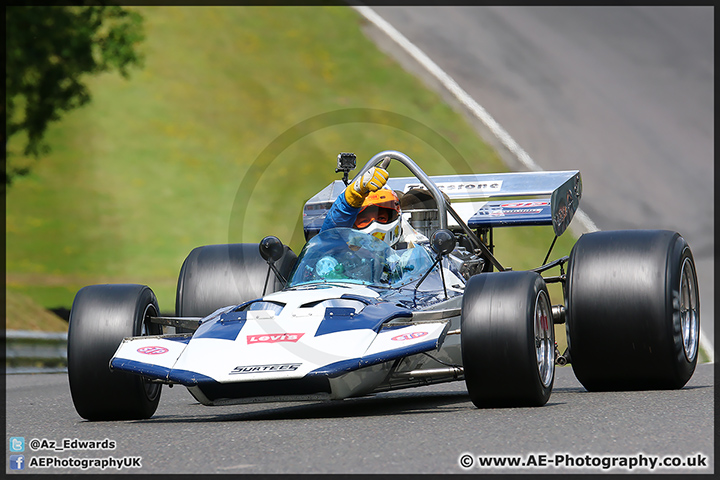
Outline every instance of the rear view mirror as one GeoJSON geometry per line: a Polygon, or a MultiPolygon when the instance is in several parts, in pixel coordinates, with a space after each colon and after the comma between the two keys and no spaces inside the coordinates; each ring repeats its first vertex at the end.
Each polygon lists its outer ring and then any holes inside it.
{"type": "Polygon", "coordinates": [[[282,256],[284,252],[284,247],[281,241],[276,236],[267,236],[262,239],[259,245],[259,252],[263,259],[272,264],[279,260],[282,256]]]}
{"type": "Polygon", "coordinates": [[[457,242],[453,233],[445,228],[434,232],[431,239],[431,245],[434,251],[440,255],[446,255],[454,250],[457,242]]]}

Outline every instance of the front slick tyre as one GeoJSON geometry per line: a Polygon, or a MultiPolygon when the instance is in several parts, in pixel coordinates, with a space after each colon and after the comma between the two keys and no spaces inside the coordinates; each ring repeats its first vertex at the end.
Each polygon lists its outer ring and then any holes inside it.
{"type": "Polygon", "coordinates": [[[532,271],[482,273],[471,277],[466,287],[462,305],[461,342],[465,381],[473,404],[480,407],[542,406],[549,400],[554,380],[555,366],[554,352],[555,348],[554,333],[549,297],[545,283],[541,276],[532,271]]]}
{"type": "Polygon", "coordinates": [[[670,389],[681,389],[693,374],[697,363],[700,326],[697,281],[692,253],[686,241],[677,232],[658,230],[600,231],[583,235],[574,246],[568,263],[567,288],[568,313],[566,326],[572,367],[578,380],[589,391],[670,389]]]}
{"type": "Polygon", "coordinates": [[[82,417],[90,421],[101,420],[143,419],[151,417],[157,409],[161,392],[161,384],[147,382],[140,376],[110,370],[109,363],[124,337],[158,334],[162,333],[159,325],[149,323],[148,317],[158,316],[159,309],[155,295],[149,287],[140,285],[124,284],[120,285],[94,285],[83,288],[76,294],[70,314],[68,336],[68,376],[71,395],[77,412],[82,417]]]}

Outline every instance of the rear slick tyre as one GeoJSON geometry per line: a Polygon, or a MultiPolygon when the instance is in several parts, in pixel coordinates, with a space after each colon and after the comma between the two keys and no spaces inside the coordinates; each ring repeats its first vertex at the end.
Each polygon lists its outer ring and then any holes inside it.
{"type": "Polygon", "coordinates": [[[547,403],[553,387],[555,368],[555,343],[550,300],[544,280],[536,273],[527,271],[483,273],[471,277],[466,287],[462,305],[461,342],[465,381],[473,404],[478,407],[542,406],[547,403]]]}
{"type": "Polygon", "coordinates": [[[576,243],[570,255],[567,277],[567,318],[566,327],[572,367],[580,383],[589,391],[681,389],[692,376],[697,363],[700,327],[698,290],[694,260],[687,242],[677,232],[658,230],[597,231],[583,235],[576,243]]]}
{"type": "Polygon", "coordinates": [[[68,336],[68,376],[71,395],[77,414],[90,421],[106,420],[145,419],[151,417],[157,409],[161,392],[161,384],[144,381],[142,377],[127,373],[110,371],[109,363],[124,337],[161,334],[163,327],[149,322],[148,317],[158,316],[159,309],[156,297],[149,287],[141,285],[123,284],[119,285],[95,285],[84,287],[76,294],[70,314],[68,336]]]}
{"type": "MultiPolygon", "coordinates": [[[[279,290],[283,287],[282,283],[272,271],[268,276],[269,267],[267,262],[260,256],[258,244],[220,244],[203,246],[193,249],[183,263],[178,279],[176,294],[176,315],[180,317],[205,317],[219,308],[240,304],[279,290]]],[[[296,255],[288,246],[284,246],[284,255],[274,264],[286,280],[297,259],[296,255]]]]}

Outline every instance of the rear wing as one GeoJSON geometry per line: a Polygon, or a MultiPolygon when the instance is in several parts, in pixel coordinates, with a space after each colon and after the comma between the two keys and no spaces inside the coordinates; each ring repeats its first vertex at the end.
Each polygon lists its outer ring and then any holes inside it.
{"type": "MultiPolygon", "coordinates": [[[[560,236],[567,228],[577,209],[582,192],[581,172],[575,171],[524,172],[433,176],[428,177],[448,199],[451,206],[471,229],[493,227],[541,225],[552,225],[556,235],[560,236]]],[[[319,232],[326,215],[332,204],[345,188],[344,182],[337,180],[307,201],[303,211],[303,223],[307,239],[319,232]]],[[[426,188],[415,177],[389,178],[388,187],[402,194],[413,193],[426,188]]]]}

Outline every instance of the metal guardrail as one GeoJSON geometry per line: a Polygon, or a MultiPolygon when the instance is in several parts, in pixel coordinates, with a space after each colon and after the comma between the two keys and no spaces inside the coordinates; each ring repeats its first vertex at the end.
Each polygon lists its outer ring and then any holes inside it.
{"type": "Polygon", "coordinates": [[[22,339],[35,340],[60,341],[67,341],[67,332],[52,332],[36,331],[14,330],[5,330],[5,338],[8,340],[22,339]]]}
{"type": "Polygon", "coordinates": [[[50,332],[7,330],[4,338],[6,347],[5,356],[6,373],[40,373],[67,372],[67,332],[50,332]]]}

